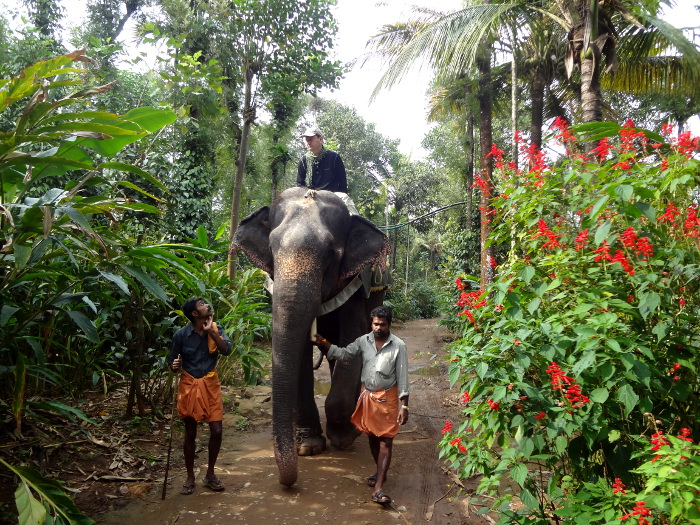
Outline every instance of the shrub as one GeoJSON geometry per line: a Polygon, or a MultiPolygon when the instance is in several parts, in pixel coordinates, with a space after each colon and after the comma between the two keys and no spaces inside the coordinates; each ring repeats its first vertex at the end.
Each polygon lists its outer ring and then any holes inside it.
{"type": "Polygon", "coordinates": [[[700,523],[696,512],[699,504],[697,447],[668,459],[663,454],[656,464],[645,455],[659,444],[659,436],[670,436],[668,449],[697,438],[700,432],[700,413],[698,295],[700,269],[698,201],[699,165],[693,155],[700,142],[686,133],[667,142],[663,136],[635,129],[631,121],[621,127],[611,123],[586,125],[570,130],[558,120],[559,135],[568,151],[555,167],[548,167],[541,153],[528,150],[528,172],[517,171],[504,163],[501,151],[493,147],[499,196],[491,199],[496,212],[492,242],[515,246],[498,269],[495,282],[485,290],[469,290],[461,279],[457,281],[463,338],[453,347],[450,378],[462,388],[463,419],[445,424],[440,455],[464,477],[483,474],[477,493],[490,496],[489,507],[500,510],[501,522],[534,523],[566,518],[578,523],[611,523],[651,516],[660,523],[700,523]],[[590,157],[576,153],[578,139],[600,141],[590,157]],[[634,496],[622,499],[614,484],[624,484],[634,496]],[[516,512],[508,505],[516,496],[524,506],[516,512]],[[510,483],[513,493],[500,489],[510,483]]]}

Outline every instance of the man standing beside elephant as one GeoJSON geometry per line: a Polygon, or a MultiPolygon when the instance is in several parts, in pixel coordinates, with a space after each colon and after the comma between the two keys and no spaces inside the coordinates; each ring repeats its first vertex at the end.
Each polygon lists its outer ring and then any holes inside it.
{"type": "Polygon", "coordinates": [[[345,167],[341,157],[337,152],[326,149],[323,143],[324,137],[319,127],[310,127],[300,136],[305,139],[308,150],[298,163],[297,186],[306,187],[317,190],[326,190],[334,192],[343,200],[351,214],[359,215],[348,193],[347,179],[345,167]]]}
{"type": "Polygon", "coordinates": [[[370,448],[376,465],[376,472],[367,478],[368,485],[373,488],[372,501],[383,505],[390,504],[392,500],[383,490],[392,456],[393,437],[399,432],[399,426],[408,422],[409,410],[408,358],[405,342],[390,333],[392,317],[391,311],[383,305],[372,310],[372,332],[359,337],[354,342],[343,348],[331,344],[319,334],[314,335],[314,343],[326,354],[328,359],[346,359],[361,355],[363,363],[361,379],[363,387],[351,420],[354,425],[369,437],[370,448]]]}
{"type": "Polygon", "coordinates": [[[193,494],[195,485],[194,462],[198,420],[209,422],[210,432],[208,466],[203,482],[210,489],[216,491],[224,491],[224,486],[215,474],[215,464],[220,450],[222,438],[223,400],[219,381],[215,368],[219,354],[228,356],[232,350],[232,343],[224,331],[214,323],[211,306],[201,298],[191,298],[185,302],[182,309],[190,324],[178,330],[173,337],[172,346],[167,359],[172,371],[182,370],[178,388],[178,413],[185,426],[185,434],[183,447],[187,477],[180,493],[184,495],[193,494]]]}

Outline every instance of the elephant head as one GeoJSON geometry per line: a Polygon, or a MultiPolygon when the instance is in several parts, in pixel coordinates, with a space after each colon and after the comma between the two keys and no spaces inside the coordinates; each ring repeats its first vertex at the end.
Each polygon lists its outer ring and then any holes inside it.
{"type": "Polygon", "coordinates": [[[242,220],[233,243],[245,252],[251,262],[270,274],[274,281],[274,291],[272,299],[273,322],[272,339],[273,438],[275,455],[280,473],[280,484],[292,486],[297,480],[297,452],[295,440],[295,425],[320,429],[320,419],[313,395],[312,349],[309,338],[310,327],[322,303],[335,295],[364,267],[374,264],[384,266],[389,249],[388,238],[367,219],[350,214],[341,199],[331,192],[297,187],[283,191],[270,208],[264,207],[242,220]]]}

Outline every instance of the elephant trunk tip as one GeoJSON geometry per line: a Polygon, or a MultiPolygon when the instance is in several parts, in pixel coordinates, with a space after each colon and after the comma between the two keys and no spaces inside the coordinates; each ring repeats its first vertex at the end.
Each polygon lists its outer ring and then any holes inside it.
{"type": "Polygon", "coordinates": [[[296,483],[297,479],[297,474],[295,473],[293,474],[280,474],[279,483],[282,485],[287,486],[285,487],[290,488],[296,483]]]}

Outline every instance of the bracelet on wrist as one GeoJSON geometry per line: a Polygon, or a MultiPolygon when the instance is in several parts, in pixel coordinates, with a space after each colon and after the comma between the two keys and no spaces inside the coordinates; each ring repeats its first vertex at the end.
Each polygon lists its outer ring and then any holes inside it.
{"type": "Polygon", "coordinates": [[[409,410],[409,407],[406,405],[402,405],[402,407],[400,408],[407,410],[409,410]]]}

